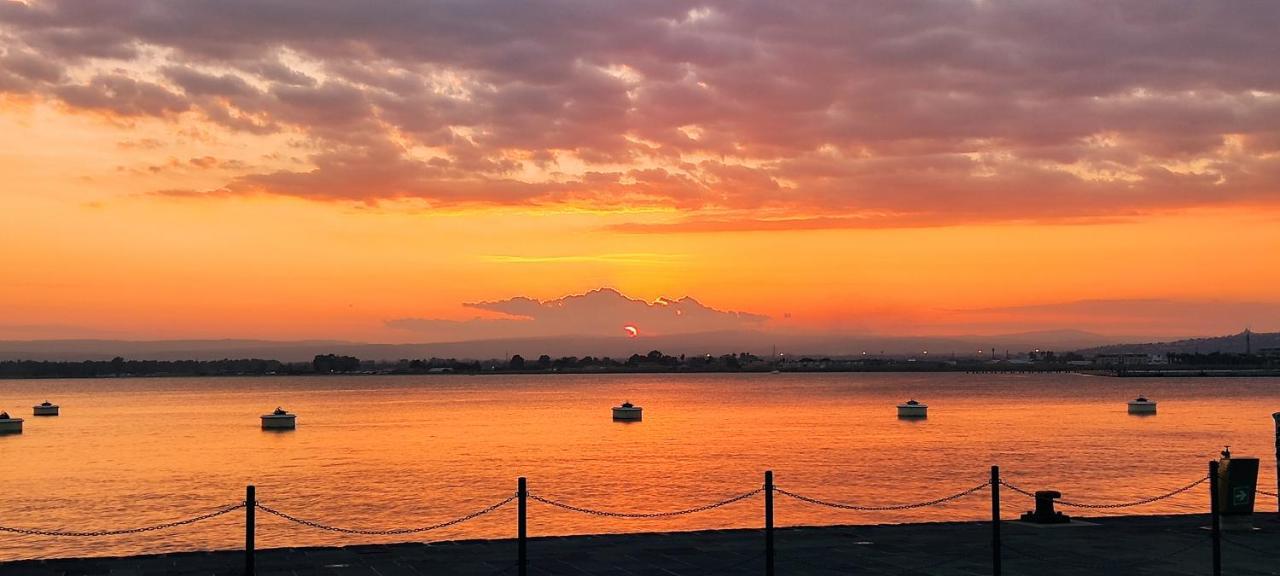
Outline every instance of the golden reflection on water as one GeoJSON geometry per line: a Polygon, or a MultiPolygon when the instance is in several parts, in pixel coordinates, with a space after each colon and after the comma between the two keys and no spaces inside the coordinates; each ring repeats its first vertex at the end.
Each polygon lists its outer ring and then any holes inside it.
{"type": "MultiPolygon", "coordinates": [[[[285,512],[329,524],[372,529],[430,525],[482,508],[514,493],[517,476],[527,476],[531,493],[592,508],[630,512],[669,511],[709,503],[757,488],[769,468],[782,488],[828,500],[864,504],[892,504],[929,500],[985,482],[991,464],[999,464],[1006,479],[1029,489],[1059,489],[1067,500],[1094,502],[1133,500],[1176,488],[1198,478],[1225,443],[1237,454],[1262,457],[1262,486],[1275,487],[1271,411],[1280,410],[1280,381],[1273,379],[1122,379],[1066,375],[864,374],[753,374],[741,375],[463,376],[53,380],[0,382],[0,406],[18,416],[46,397],[63,406],[61,417],[28,418],[24,435],[0,437],[0,526],[74,530],[126,528],[191,516],[242,500],[246,483],[256,484],[259,501],[285,512]],[[297,431],[262,432],[257,418],[279,405],[299,415],[297,431]],[[626,398],[646,409],[642,423],[613,423],[609,409],[626,398]],[[893,406],[911,396],[930,405],[928,420],[898,420],[893,406]],[[1124,402],[1141,393],[1160,402],[1157,417],[1128,416],[1124,402]]],[[[27,536],[0,538],[0,559],[236,548],[243,543],[243,511],[169,531],[91,540],[27,536]]],[[[625,520],[582,515],[530,502],[531,535],[756,527],[762,519],[761,497],[700,514],[666,519],[625,520]]],[[[305,528],[259,513],[258,546],[271,547],[514,536],[515,505],[467,523],[417,537],[344,536],[305,528]]],[[[778,525],[871,523],[979,519],[989,516],[988,494],[984,491],[945,506],[877,513],[830,510],[778,497],[778,525]]],[[[1202,487],[1178,498],[1115,513],[1201,512],[1208,495],[1202,487]]],[[[1008,517],[1031,507],[1031,501],[1006,492],[1004,512],[1008,517]]],[[[1258,507],[1272,510],[1275,500],[1260,496],[1258,507]]]]}

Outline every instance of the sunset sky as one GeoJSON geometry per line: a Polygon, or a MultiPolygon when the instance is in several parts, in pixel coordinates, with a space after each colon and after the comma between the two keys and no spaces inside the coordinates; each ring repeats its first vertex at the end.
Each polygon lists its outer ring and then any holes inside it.
{"type": "Polygon", "coordinates": [[[189,0],[0,0],[0,339],[89,338],[325,338],[393,342],[530,335],[529,321],[561,331],[577,326],[544,319],[570,296],[606,287],[664,310],[688,295],[678,321],[626,306],[584,310],[604,325],[638,323],[642,334],[710,329],[956,334],[1073,328],[1117,335],[1178,336],[1280,328],[1280,2],[902,0],[825,2],[189,0]]]}

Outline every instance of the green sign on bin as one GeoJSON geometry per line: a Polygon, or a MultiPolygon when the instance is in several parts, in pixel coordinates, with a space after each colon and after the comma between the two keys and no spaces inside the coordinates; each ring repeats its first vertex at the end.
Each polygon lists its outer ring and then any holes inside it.
{"type": "Polygon", "coordinates": [[[1219,468],[1219,476],[1220,502],[1222,502],[1221,515],[1252,515],[1259,463],[1258,458],[1223,458],[1219,468]]]}

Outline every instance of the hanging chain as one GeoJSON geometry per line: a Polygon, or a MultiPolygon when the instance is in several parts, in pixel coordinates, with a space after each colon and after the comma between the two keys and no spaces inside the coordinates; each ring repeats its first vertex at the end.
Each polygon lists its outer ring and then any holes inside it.
{"type": "Polygon", "coordinates": [[[495,511],[515,500],[517,496],[513,495],[501,501],[485,508],[458,518],[432,525],[412,528],[373,530],[337,527],[293,516],[259,503],[255,506],[267,513],[294,523],[322,530],[349,534],[368,535],[399,535],[426,532],[444,528],[465,522],[495,511]]]}
{"type": "Polygon", "coordinates": [[[143,527],[117,530],[79,531],[71,531],[28,529],[7,527],[0,526],[0,532],[6,532],[27,535],[66,537],[95,537],[114,536],[149,532],[187,525],[221,516],[245,507],[245,503],[241,502],[221,508],[209,513],[182,520],[143,527]]]}
{"type": "Polygon", "coordinates": [[[1000,482],[1001,485],[1014,491],[1025,496],[1033,498],[1035,497],[1035,494],[1002,480],[1000,482]]]}
{"type": "Polygon", "coordinates": [[[927,507],[946,503],[975,493],[990,485],[989,481],[960,492],[939,498],[922,502],[903,504],[870,506],[872,505],[857,505],[827,501],[799,494],[775,487],[777,493],[812,504],[833,508],[860,511],[888,511],[903,510],[927,507]]]}
{"type": "Polygon", "coordinates": [[[529,494],[530,499],[555,507],[575,512],[602,517],[629,518],[635,519],[644,518],[662,518],[686,515],[707,511],[729,505],[749,498],[763,492],[763,488],[759,488],[718,502],[692,508],[668,512],[644,513],[631,513],[604,511],[576,506],[553,500],[533,494],[529,494]]]}
{"type": "MultiPolygon", "coordinates": [[[[1056,503],[1063,506],[1088,509],[1113,509],[1137,506],[1152,503],[1179,495],[1196,487],[1208,481],[1210,477],[1206,476],[1193,482],[1166,493],[1129,502],[1098,504],[1082,503],[1063,500],[1055,500],[1056,503]]],[[[1035,494],[1012,484],[1002,481],[1001,484],[1022,495],[1035,498],[1035,494]]]]}
{"type": "MultiPolygon", "coordinates": [[[[496,503],[458,518],[424,527],[376,530],[339,527],[297,517],[257,502],[252,503],[256,508],[290,522],[322,530],[349,534],[368,535],[398,535],[427,532],[453,526],[493,512],[515,501],[519,495],[512,495],[496,503]]],[[[100,537],[125,535],[162,530],[192,524],[221,516],[246,507],[246,502],[239,502],[195,517],[143,527],[115,530],[77,531],[30,529],[0,526],[0,532],[25,535],[64,537],[100,537]]],[[[596,516],[634,519],[675,517],[708,511],[730,505],[753,497],[763,492],[765,488],[759,488],[723,500],[691,508],[666,512],[637,513],[608,511],[577,506],[533,494],[527,494],[529,499],[569,511],[596,516]]],[[[897,511],[936,506],[968,496],[989,486],[991,482],[984,482],[976,486],[947,496],[921,502],[889,505],[860,505],[828,501],[796,493],[775,486],[773,490],[777,493],[803,502],[831,508],[860,511],[897,511]]],[[[1058,504],[1068,507],[1095,509],[1116,509],[1148,504],[1178,496],[1206,482],[1210,479],[1206,476],[1166,493],[1129,502],[1097,504],[1058,500],[1058,504]]],[[[1005,481],[999,481],[1002,485],[1017,493],[1034,499],[1035,493],[1005,481]]],[[[1257,493],[1265,496],[1276,497],[1275,493],[1257,489],[1257,493]]]]}

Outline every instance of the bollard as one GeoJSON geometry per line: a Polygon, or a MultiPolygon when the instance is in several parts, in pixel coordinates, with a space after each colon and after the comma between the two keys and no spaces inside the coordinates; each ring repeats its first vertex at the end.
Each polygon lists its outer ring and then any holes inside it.
{"type": "Polygon", "coordinates": [[[1000,530],[1001,518],[1000,489],[1001,483],[998,465],[992,465],[991,470],[991,476],[990,480],[992,511],[992,568],[994,576],[1000,576],[1002,571],[1002,563],[1000,530]]]}
{"type": "Polygon", "coordinates": [[[518,498],[518,576],[527,576],[527,498],[526,477],[519,477],[517,494],[518,498]]]}
{"type": "Polygon", "coordinates": [[[1214,460],[1209,463],[1210,494],[1212,553],[1212,570],[1214,576],[1221,576],[1221,531],[1219,513],[1220,504],[1218,491],[1219,487],[1218,475],[1219,467],[1219,461],[1214,460]]]}
{"type": "Polygon", "coordinates": [[[773,475],[772,471],[766,471],[764,477],[765,515],[765,570],[766,576],[774,576],[775,572],[774,527],[774,519],[773,498],[774,494],[773,475]]]}
{"type": "Polygon", "coordinates": [[[255,522],[256,502],[255,485],[247,485],[245,501],[246,517],[245,550],[245,576],[254,576],[255,572],[255,522]]]}

